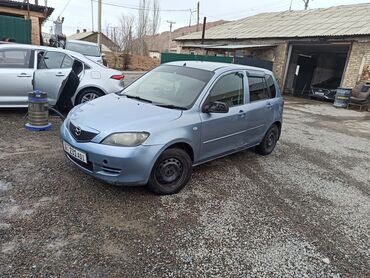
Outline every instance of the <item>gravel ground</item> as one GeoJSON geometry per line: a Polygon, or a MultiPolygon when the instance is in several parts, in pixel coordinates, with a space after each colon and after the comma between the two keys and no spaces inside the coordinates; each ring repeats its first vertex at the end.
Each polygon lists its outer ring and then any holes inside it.
{"type": "Polygon", "coordinates": [[[288,98],[286,104],[282,137],[274,153],[266,157],[259,156],[253,151],[246,151],[196,168],[190,183],[182,192],[173,196],[154,196],[145,188],[114,187],[98,181],[78,171],[64,158],[58,135],[59,120],[53,117],[54,129],[44,133],[31,133],[24,130],[23,110],[0,110],[0,117],[0,277],[205,277],[370,277],[370,114],[336,109],[327,104],[288,98]]]}

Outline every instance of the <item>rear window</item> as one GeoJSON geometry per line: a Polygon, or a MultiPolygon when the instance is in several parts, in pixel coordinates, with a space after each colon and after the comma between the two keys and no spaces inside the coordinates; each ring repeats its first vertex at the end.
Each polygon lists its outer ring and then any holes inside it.
{"type": "Polygon", "coordinates": [[[69,50],[77,52],[87,56],[100,57],[101,55],[99,48],[97,45],[91,45],[80,43],[71,42],[67,42],[66,47],[67,50],[69,50]]]}
{"type": "Polygon", "coordinates": [[[6,50],[0,50],[0,68],[33,68],[32,50],[18,49],[8,49],[6,50]]]}

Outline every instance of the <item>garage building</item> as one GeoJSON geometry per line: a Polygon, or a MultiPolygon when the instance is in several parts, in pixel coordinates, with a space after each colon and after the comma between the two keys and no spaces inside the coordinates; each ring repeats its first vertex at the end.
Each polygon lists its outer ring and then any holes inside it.
{"type": "Polygon", "coordinates": [[[327,81],[338,82],[338,86],[352,88],[360,81],[370,81],[370,4],[345,5],[322,9],[316,9],[301,11],[292,11],[264,13],[214,27],[206,31],[205,40],[201,43],[201,32],[193,33],[176,39],[179,53],[188,53],[222,56],[233,56],[236,63],[260,66],[272,69],[285,93],[297,95],[306,95],[312,85],[327,81]]]}

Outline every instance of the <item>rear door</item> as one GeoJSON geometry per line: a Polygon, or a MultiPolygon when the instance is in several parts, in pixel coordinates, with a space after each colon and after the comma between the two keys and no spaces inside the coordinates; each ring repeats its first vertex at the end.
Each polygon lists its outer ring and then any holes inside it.
{"type": "Polygon", "coordinates": [[[245,107],[244,73],[241,71],[236,71],[225,74],[218,79],[212,88],[204,104],[216,101],[227,103],[229,107],[229,113],[201,113],[202,126],[201,141],[201,147],[200,160],[204,161],[230,152],[242,147],[244,143],[245,121],[245,107]]]}
{"type": "Polygon", "coordinates": [[[34,70],[34,51],[30,49],[14,48],[0,49],[0,106],[23,106],[27,105],[28,93],[33,91],[33,87],[32,83],[34,70]]]}
{"type": "Polygon", "coordinates": [[[56,51],[43,51],[38,53],[38,57],[37,70],[35,71],[34,84],[34,89],[42,91],[47,93],[49,102],[51,105],[55,105],[58,99],[60,92],[64,85],[72,69],[73,59],[64,53],[56,51]]]}
{"type": "MultiPolygon", "coordinates": [[[[274,102],[271,97],[273,92],[272,91],[274,87],[269,88],[266,77],[265,72],[251,71],[247,73],[248,77],[248,98],[247,96],[249,102],[246,106],[246,119],[247,117],[246,125],[247,133],[246,131],[245,145],[250,146],[258,144],[263,138],[267,130],[273,122],[274,116],[273,105],[274,107],[274,102]]],[[[268,81],[270,82],[273,81],[272,79],[268,81]]],[[[274,93],[276,95],[276,89],[274,93]]]]}

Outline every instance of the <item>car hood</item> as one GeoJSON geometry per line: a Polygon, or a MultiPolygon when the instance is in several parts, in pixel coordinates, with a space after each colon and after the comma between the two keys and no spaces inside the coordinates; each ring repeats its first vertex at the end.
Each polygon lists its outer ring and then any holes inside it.
{"type": "Polygon", "coordinates": [[[145,131],[150,131],[154,128],[162,124],[178,119],[182,115],[182,111],[160,107],[147,103],[138,101],[114,94],[109,94],[87,103],[80,106],[71,112],[70,119],[72,123],[81,127],[95,130],[101,133],[110,134],[116,132],[145,131]]]}

